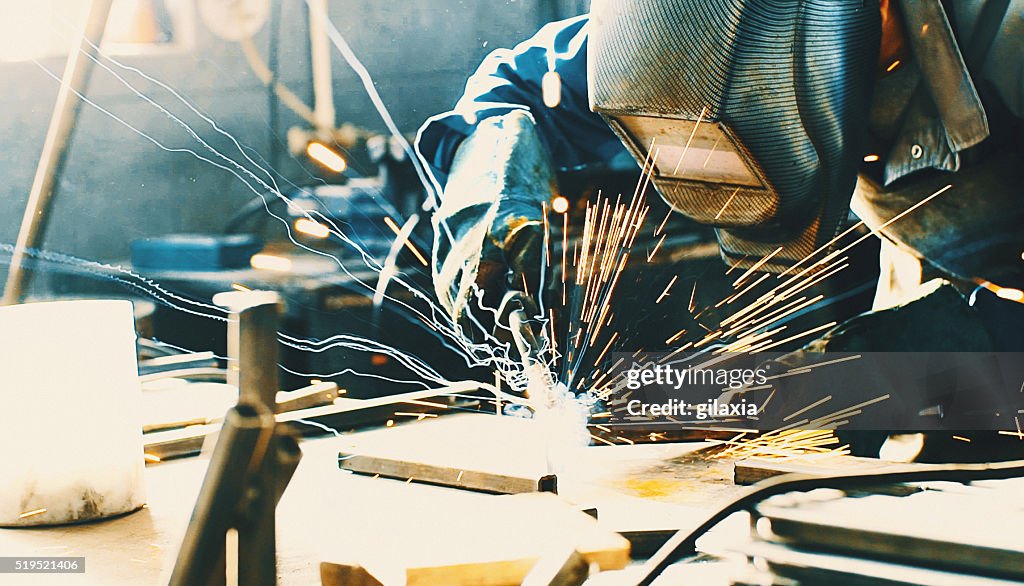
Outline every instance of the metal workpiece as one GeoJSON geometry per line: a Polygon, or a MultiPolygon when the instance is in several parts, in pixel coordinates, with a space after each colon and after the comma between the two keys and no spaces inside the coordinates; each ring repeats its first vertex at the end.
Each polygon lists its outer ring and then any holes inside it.
{"type": "Polygon", "coordinates": [[[486,493],[503,495],[540,492],[558,493],[558,480],[555,474],[544,474],[502,473],[484,470],[474,470],[428,462],[390,457],[383,455],[340,452],[338,456],[339,469],[363,475],[378,476],[411,482],[430,484],[486,493]]]}

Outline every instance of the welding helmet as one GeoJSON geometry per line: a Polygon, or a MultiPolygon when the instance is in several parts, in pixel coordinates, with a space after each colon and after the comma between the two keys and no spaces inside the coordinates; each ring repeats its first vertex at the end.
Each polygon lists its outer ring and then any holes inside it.
{"type": "Polygon", "coordinates": [[[849,0],[593,0],[588,45],[590,108],[602,115],[639,162],[650,166],[656,189],[672,208],[699,222],[716,226],[725,260],[747,267],[770,254],[765,270],[783,270],[833,239],[847,215],[866,134],[868,110],[880,42],[880,15],[877,1],[849,0]]]}

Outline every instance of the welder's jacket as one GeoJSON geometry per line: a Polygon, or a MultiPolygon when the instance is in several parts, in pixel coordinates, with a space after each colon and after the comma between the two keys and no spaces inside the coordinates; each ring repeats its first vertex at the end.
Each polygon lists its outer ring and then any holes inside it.
{"type": "MultiPolygon", "coordinates": [[[[878,162],[865,165],[863,186],[874,185],[874,198],[861,195],[861,206],[872,209],[879,195],[907,185],[915,173],[930,170],[956,172],[971,164],[971,154],[997,130],[1004,137],[999,146],[1015,153],[1009,167],[1024,169],[1024,162],[1019,158],[1024,107],[1024,0],[1011,0],[1005,10],[988,10],[1000,18],[980,17],[986,4],[1000,5],[998,1],[904,0],[901,5],[914,58],[877,82],[870,124],[871,133],[870,152],[879,154],[878,162]]],[[[520,110],[530,113],[556,172],[569,172],[606,167],[613,161],[632,160],[604,119],[589,110],[587,82],[587,15],[545,25],[534,37],[509,50],[492,51],[468,81],[465,92],[452,111],[430,118],[420,131],[417,142],[418,153],[431,172],[439,192],[445,187],[457,148],[482,120],[520,110]],[[541,80],[549,70],[560,74],[562,96],[556,108],[544,106],[541,80]]],[[[970,239],[974,227],[957,236],[941,230],[942,242],[932,242],[937,252],[923,251],[927,258],[958,247],[957,238],[970,239]]],[[[437,221],[443,222],[459,208],[458,202],[448,202],[437,221]]],[[[1022,212],[1021,177],[1014,198],[1018,215],[1022,212]]],[[[538,188],[536,197],[546,199],[551,195],[538,188]]],[[[1012,216],[1003,222],[1024,221],[1024,216],[1012,216]]],[[[968,272],[976,269],[951,267],[951,272],[968,272]]],[[[944,219],[948,223],[965,222],[964,217],[944,219]]],[[[934,218],[924,231],[934,234],[934,218]]],[[[444,243],[434,253],[444,255],[444,243]]]]}

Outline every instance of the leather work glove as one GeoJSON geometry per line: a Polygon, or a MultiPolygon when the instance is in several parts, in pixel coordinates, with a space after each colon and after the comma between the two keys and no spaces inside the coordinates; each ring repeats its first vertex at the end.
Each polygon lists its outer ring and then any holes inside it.
{"type": "Polygon", "coordinates": [[[483,120],[463,142],[456,153],[440,207],[434,215],[433,282],[438,299],[453,318],[463,325],[464,334],[474,339],[494,331],[496,313],[507,293],[517,291],[534,300],[539,293],[544,260],[543,207],[553,193],[554,177],[546,150],[540,141],[530,114],[522,109],[504,115],[483,120]]]}

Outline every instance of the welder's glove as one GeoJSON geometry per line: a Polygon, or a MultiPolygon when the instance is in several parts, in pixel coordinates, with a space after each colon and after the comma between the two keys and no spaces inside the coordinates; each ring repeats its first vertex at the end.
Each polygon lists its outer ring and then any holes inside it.
{"type": "Polygon", "coordinates": [[[534,298],[539,294],[543,264],[543,207],[553,193],[554,177],[546,150],[541,142],[529,112],[517,110],[504,115],[483,120],[463,142],[456,153],[440,207],[433,217],[435,236],[433,255],[434,287],[439,300],[454,319],[467,326],[467,312],[481,325],[469,329],[494,329],[495,313],[484,308],[497,310],[508,291],[517,289],[534,298]]]}

